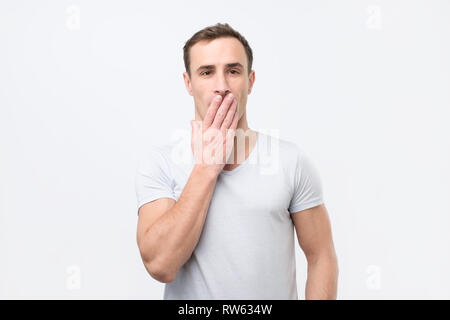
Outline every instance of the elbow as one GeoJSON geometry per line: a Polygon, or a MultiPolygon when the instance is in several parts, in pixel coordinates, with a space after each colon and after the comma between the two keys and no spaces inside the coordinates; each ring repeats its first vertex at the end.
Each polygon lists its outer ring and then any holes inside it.
{"type": "Polygon", "coordinates": [[[175,280],[176,276],[176,272],[170,272],[168,269],[153,261],[144,261],[145,268],[152,278],[162,283],[169,283],[175,280]]]}
{"type": "Polygon", "coordinates": [[[138,245],[141,258],[146,270],[151,277],[156,280],[163,283],[169,283],[175,280],[176,272],[170,272],[168,267],[167,269],[167,264],[162,262],[158,255],[150,248],[147,245],[146,247],[144,242],[140,242],[138,238],[138,245]]]}

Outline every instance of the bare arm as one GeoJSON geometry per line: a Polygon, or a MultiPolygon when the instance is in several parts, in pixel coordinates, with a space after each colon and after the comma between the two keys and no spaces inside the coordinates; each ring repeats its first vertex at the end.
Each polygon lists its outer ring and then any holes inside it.
{"type": "Polygon", "coordinates": [[[307,259],[308,267],[305,297],[307,300],[330,299],[337,299],[338,264],[332,237],[331,226],[326,208],[323,204],[303,211],[291,214],[295,226],[299,244],[304,252],[307,259]]]}
{"type": "Polygon", "coordinates": [[[199,240],[218,176],[226,162],[232,150],[226,149],[226,145],[233,141],[238,120],[237,107],[237,101],[229,97],[222,101],[214,100],[209,108],[201,127],[193,123],[193,137],[191,146],[194,152],[196,163],[184,188],[178,200],[166,198],[159,199],[146,204],[140,208],[137,235],[137,240],[143,262],[150,275],[157,280],[166,283],[174,280],[178,271],[190,258],[199,240]],[[202,150],[212,150],[207,147],[212,145],[218,148],[222,148],[222,163],[210,162],[202,155],[199,159],[196,147],[199,140],[204,146],[202,150]],[[209,138],[216,133],[230,129],[225,139],[216,144],[209,138]]]}
{"type": "Polygon", "coordinates": [[[204,223],[216,182],[218,177],[196,165],[193,170],[180,197],[176,203],[173,199],[165,199],[166,203],[169,200],[169,210],[163,211],[152,224],[150,220],[155,218],[155,204],[149,203],[141,207],[139,214],[138,242],[144,264],[149,273],[156,279],[162,282],[168,282],[173,281],[179,268],[189,259],[198,242],[204,223]]]}

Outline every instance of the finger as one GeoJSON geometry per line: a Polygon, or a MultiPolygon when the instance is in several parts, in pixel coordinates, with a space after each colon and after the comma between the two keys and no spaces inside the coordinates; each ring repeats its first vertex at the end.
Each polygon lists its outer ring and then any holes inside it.
{"type": "Polygon", "coordinates": [[[221,129],[224,129],[229,128],[232,123],[234,116],[236,112],[237,107],[237,103],[236,99],[235,99],[230,107],[224,120],[222,124],[221,129]]]}
{"type": "MultiPolygon", "coordinates": [[[[229,128],[225,129],[226,131],[226,146],[227,150],[233,149],[234,143],[234,138],[236,134],[236,130],[237,120],[235,119],[238,119],[237,112],[235,112],[235,115],[233,119],[232,126],[229,128]]],[[[233,155],[233,152],[231,152],[229,156],[229,158],[235,157],[233,155]]],[[[233,158],[231,163],[233,163],[233,158]]]]}
{"type": "Polygon", "coordinates": [[[222,98],[220,95],[218,95],[214,97],[208,108],[207,112],[203,121],[203,125],[205,129],[210,127],[213,122],[218,109],[219,108],[221,104],[222,98]]]}
{"type": "Polygon", "coordinates": [[[230,93],[230,94],[226,96],[221,105],[218,109],[211,127],[218,129],[220,128],[229,108],[234,100],[234,96],[230,93]]]}
{"type": "Polygon", "coordinates": [[[234,137],[236,130],[239,118],[239,115],[237,110],[236,110],[230,127],[229,128],[225,128],[224,131],[226,132],[226,136],[227,142],[231,140],[231,142],[233,142],[232,137],[234,137]]]}
{"type": "Polygon", "coordinates": [[[201,132],[199,131],[200,127],[201,121],[195,120],[191,120],[192,133],[191,140],[191,149],[193,153],[196,163],[200,163],[201,161],[201,132]]]}
{"type": "Polygon", "coordinates": [[[192,135],[194,135],[198,132],[200,127],[201,127],[202,121],[200,120],[192,120],[190,121],[191,123],[192,135]]]}
{"type": "Polygon", "coordinates": [[[231,127],[224,130],[226,130],[226,139],[227,143],[229,143],[233,144],[234,142],[233,137],[235,136],[236,130],[231,127]]]}
{"type": "Polygon", "coordinates": [[[239,119],[239,114],[237,109],[235,112],[235,114],[232,121],[230,128],[234,130],[237,128],[238,121],[239,119]]]}

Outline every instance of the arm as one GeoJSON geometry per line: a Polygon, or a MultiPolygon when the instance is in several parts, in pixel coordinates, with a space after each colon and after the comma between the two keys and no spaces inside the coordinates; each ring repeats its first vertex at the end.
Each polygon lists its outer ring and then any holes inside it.
{"type": "Polygon", "coordinates": [[[291,213],[291,217],[295,226],[299,244],[306,256],[308,267],[305,297],[307,300],[330,299],[337,299],[338,265],[337,259],[332,238],[331,226],[325,204],[320,205],[300,212],[291,213]]]}
{"type": "Polygon", "coordinates": [[[191,146],[196,162],[188,180],[177,202],[173,199],[167,198],[161,198],[142,205],[139,211],[139,215],[137,235],[137,240],[142,259],[147,270],[152,277],[159,281],[167,283],[174,280],[178,271],[190,258],[199,240],[204,224],[217,179],[232,151],[228,146],[233,143],[234,136],[238,121],[237,101],[231,94],[223,99],[214,99],[207,111],[203,122],[191,121],[192,129],[192,135],[191,146]],[[211,161],[209,153],[223,157],[219,163],[211,161]],[[225,132],[226,139],[215,140],[210,137],[222,137],[225,132]]]}
{"type": "Polygon", "coordinates": [[[190,257],[198,242],[204,223],[216,182],[218,176],[198,165],[195,165],[183,191],[178,200],[165,198],[150,202],[142,206],[139,210],[139,216],[137,236],[138,244],[145,267],[152,277],[161,282],[170,282],[174,280],[178,270],[190,257]]]}

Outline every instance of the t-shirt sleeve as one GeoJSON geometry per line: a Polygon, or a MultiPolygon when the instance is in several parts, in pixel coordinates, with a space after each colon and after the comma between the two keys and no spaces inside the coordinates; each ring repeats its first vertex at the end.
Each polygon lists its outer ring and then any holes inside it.
{"type": "Polygon", "coordinates": [[[292,196],[288,212],[293,213],[305,210],[321,204],[324,202],[323,197],[323,191],[321,179],[317,169],[314,165],[309,157],[305,153],[300,150],[298,150],[296,157],[296,164],[294,174],[293,196],[292,196]]]}
{"type": "Polygon", "coordinates": [[[169,165],[163,155],[158,148],[153,146],[138,162],[135,179],[135,187],[137,199],[137,211],[144,204],[160,198],[171,198],[176,200],[172,186],[172,180],[169,165]]]}

